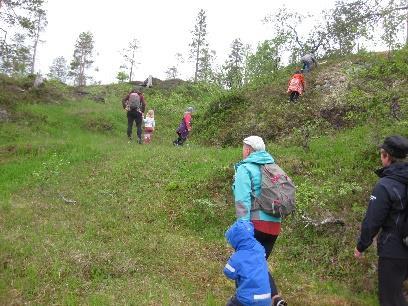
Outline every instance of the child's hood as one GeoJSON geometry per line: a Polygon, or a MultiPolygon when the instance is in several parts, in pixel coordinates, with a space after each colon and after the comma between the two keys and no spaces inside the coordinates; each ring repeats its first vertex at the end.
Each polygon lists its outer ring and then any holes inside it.
{"type": "Polygon", "coordinates": [[[256,243],[254,236],[254,229],[253,225],[250,221],[238,220],[226,231],[225,236],[227,240],[235,250],[249,249],[253,247],[256,243]]]}

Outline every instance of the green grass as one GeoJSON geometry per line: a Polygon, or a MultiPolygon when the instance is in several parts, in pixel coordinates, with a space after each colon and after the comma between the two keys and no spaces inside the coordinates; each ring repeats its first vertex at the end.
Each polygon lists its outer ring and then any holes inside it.
{"type": "MultiPolygon", "coordinates": [[[[233,164],[241,159],[240,142],[228,148],[206,147],[200,143],[215,126],[195,125],[187,146],[180,148],[170,145],[185,108],[191,104],[197,108],[196,118],[203,118],[210,103],[224,97],[222,91],[200,85],[187,84],[170,92],[158,89],[146,91],[148,106],[156,111],[157,128],[152,145],[127,144],[125,114],[121,108],[120,99],[129,88],[125,85],[87,88],[92,96],[103,95],[106,103],[96,103],[90,99],[60,103],[18,103],[13,106],[14,121],[0,124],[0,304],[19,304],[110,305],[114,304],[145,305],[223,305],[234,290],[234,284],[223,277],[222,270],[231,252],[222,235],[235,218],[230,186],[233,178],[233,164]]],[[[300,130],[268,144],[268,150],[292,177],[298,187],[298,214],[287,219],[269,262],[280,290],[290,305],[376,305],[375,247],[371,247],[362,262],[353,258],[354,245],[369,193],[376,178],[371,171],[379,165],[376,145],[383,136],[393,133],[408,134],[406,119],[389,125],[380,121],[335,131],[329,129],[304,140],[300,130]],[[346,226],[305,227],[302,214],[318,220],[331,216],[342,219],[346,226]]],[[[231,113],[237,110],[232,106],[231,113]]]]}

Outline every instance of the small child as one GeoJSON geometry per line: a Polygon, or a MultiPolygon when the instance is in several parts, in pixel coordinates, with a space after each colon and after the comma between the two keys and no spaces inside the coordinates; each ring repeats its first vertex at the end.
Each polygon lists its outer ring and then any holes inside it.
{"type": "Polygon", "coordinates": [[[252,222],[242,220],[238,220],[226,231],[225,236],[228,241],[235,250],[235,252],[230,258],[224,268],[224,274],[229,278],[236,281],[236,294],[228,301],[227,306],[257,305],[258,306],[269,306],[272,304],[271,291],[269,279],[267,262],[265,256],[265,250],[259,242],[254,238],[254,228],[252,222]]]}
{"type": "Polygon", "coordinates": [[[187,139],[188,136],[192,128],[192,123],[191,125],[192,118],[193,108],[189,106],[184,114],[182,121],[180,123],[178,128],[176,130],[177,135],[178,133],[178,138],[172,142],[176,146],[182,146],[187,139]]]}
{"type": "Polygon", "coordinates": [[[290,96],[289,97],[290,102],[297,102],[298,98],[304,93],[305,89],[305,82],[303,74],[303,71],[299,70],[294,74],[289,81],[288,86],[287,92],[290,96]]]}
{"type": "Polygon", "coordinates": [[[143,119],[144,123],[144,143],[146,144],[150,143],[152,139],[152,135],[154,131],[155,127],[154,112],[153,110],[149,110],[147,113],[146,117],[143,119]]]}

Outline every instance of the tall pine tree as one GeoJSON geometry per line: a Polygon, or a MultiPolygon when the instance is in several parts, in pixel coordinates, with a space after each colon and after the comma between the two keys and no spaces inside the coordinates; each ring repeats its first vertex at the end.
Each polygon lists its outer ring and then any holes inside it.
{"type": "Polygon", "coordinates": [[[206,13],[204,9],[200,9],[196,19],[196,23],[192,32],[191,32],[193,36],[192,41],[189,46],[191,47],[189,56],[191,60],[193,60],[195,64],[194,81],[195,82],[202,80],[202,75],[200,75],[200,67],[207,66],[205,62],[208,58],[209,52],[208,53],[207,30],[206,13]]]}
{"type": "Polygon", "coordinates": [[[94,45],[93,34],[90,32],[81,32],[76,42],[73,57],[73,59],[70,64],[70,70],[69,74],[73,79],[75,85],[80,86],[86,86],[86,80],[90,77],[86,75],[86,69],[90,67],[94,61],[93,58],[93,53],[94,45]]]}
{"type": "Polygon", "coordinates": [[[244,46],[240,39],[235,39],[231,45],[231,51],[224,67],[225,73],[225,79],[226,85],[230,88],[240,88],[243,83],[244,70],[245,50],[244,46]]]}

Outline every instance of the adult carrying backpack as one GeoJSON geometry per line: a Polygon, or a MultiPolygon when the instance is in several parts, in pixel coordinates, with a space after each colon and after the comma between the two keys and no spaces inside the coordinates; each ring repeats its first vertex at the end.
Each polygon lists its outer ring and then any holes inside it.
{"type": "Polygon", "coordinates": [[[288,215],[295,211],[295,194],[296,188],[294,184],[287,174],[286,174],[276,163],[262,165],[260,166],[261,174],[261,192],[259,196],[256,196],[254,192],[254,184],[251,176],[252,198],[251,211],[256,210],[260,210],[274,217],[280,218],[288,215]]]}
{"type": "Polygon", "coordinates": [[[131,93],[129,96],[128,101],[129,107],[131,111],[136,111],[134,110],[140,111],[141,109],[141,101],[140,97],[138,93],[131,93]]]}

